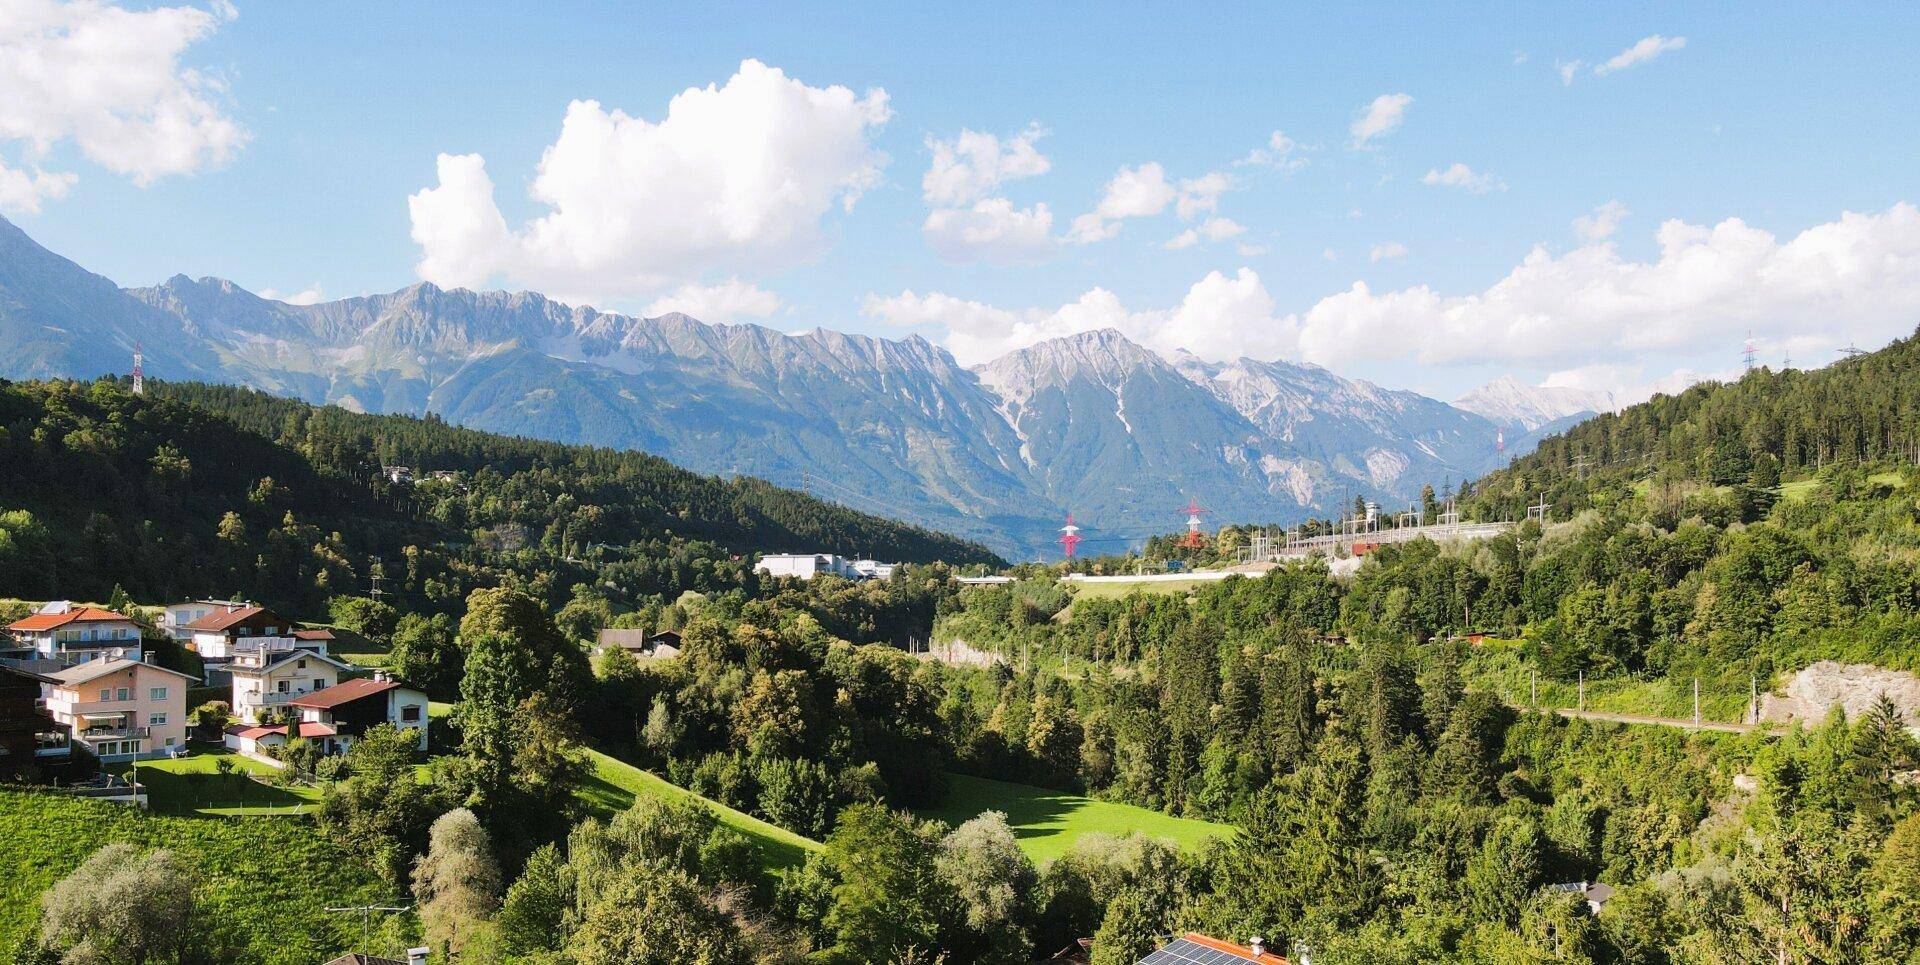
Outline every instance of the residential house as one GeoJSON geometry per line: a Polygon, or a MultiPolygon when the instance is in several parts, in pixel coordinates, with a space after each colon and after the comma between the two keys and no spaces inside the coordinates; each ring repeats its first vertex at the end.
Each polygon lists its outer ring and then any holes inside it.
{"type": "Polygon", "coordinates": [[[187,629],[188,625],[216,611],[245,606],[245,602],[207,599],[203,600],[189,600],[163,605],[160,628],[174,639],[183,643],[190,642],[193,632],[187,629]]]}
{"type": "Polygon", "coordinates": [[[665,630],[653,634],[649,639],[650,652],[653,656],[660,657],[676,656],[681,652],[682,638],[680,632],[673,630],[665,630]]]}
{"type": "Polygon", "coordinates": [[[823,575],[837,576],[848,579],[864,578],[854,567],[852,562],[833,554],[811,554],[766,554],[756,563],[755,570],[776,577],[794,577],[807,580],[823,575]]]}
{"type": "Polygon", "coordinates": [[[35,656],[68,665],[99,659],[118,659],[141,660],[144,653],[139,625],[126,615],[99,608],[77,605],[64,600],[46,603],[34,614],[8,625],[7,630],[19,650],[31,651],[35,656]]]}
{"type": "Polygon", "coordinates": [[[55,682],[44,686],[46,705],[54,720],[103,761],[117,761],[165,755],[185,746],[187,735],[186,690],[196,682],[192,676],[152,664],[117,658],[90,660],[50,675],[55,682]]]}
{"type": "Polygon", "coordinates": [[[330,632],[300,630],[289,620],[259,606],[233,604],[219,607],[182,627],[188,634],[187,646],[202,657],[208,683],[225,679],[229,665],[238,654],[259,650],[296,649],[326,656],[332,638],[330,632]]]}
{"type": "Polygon", "coordinates": [[[1230,965],[1253,963],[1260,965],[1287,965],[1287,958],[1265,949],[1261,938],[1251,938],[1246,947],[1195,933],[1188,933],[1171,941],[1140,959],[1137,965],[1230,965]]]}
{"type": "MultiPolygon", "coordinates": [[[[229,726],[225,731],[224,744],[230,749],[249,756],[273,759],[273,750],[286,746],[290,725],[267,725],[254,723],[229,726]]],[[[338,733],[330,724],[302,721],[297,723],[298,731],[294,736],[312,741],[323,741],[336,737],[338,733]]]]}
{"type": "Polygon", "coordinates": [[[324,965],[424,965],[428,960],[430,948],[423,946],[408,949],[407,953],[408,957],[405,961],[362,953],[349,953],[329,961],[324,965]]]}
{"type": "Polygon", "coordinates": [[[319,724],[332,729],[334,733],[323,738],[330,753],[344,753],[356,739],[372,727],[384,723],[416,733],[418,750],[428,750],[429,701],[425,693],[381,673],[372,678],[350,680],[291,701],[289,705],[301,711],[303,726],[308,723],[319,724]]]}
{"type": "Polygon", "coordinates": [[[224,665],[231,678],[231,708],[246,724],[258,724],[263,711],[284,706],[297,699],[332,686],[355,669],[354,665],[318,652],[274,641],[240,652],[224,665]]]}
{"type": "Polygon", "coordinates": [[[1556,883],[1549,886],[1555,892],[1576,894],[1585,902],[1590,913],[1596,916],[1600,914],[1605,905],[1611,898],[1615,891],[1614,887],[1598,882],[1583,881],[1556,883]]]}
{"type": "Polygon", "coordinates": [[[653,634],[641,629],[602,629],[597,635],[597,646],[603,653],[618,649],[642,659],[671,657],[679,655],[681,638],[679,633],[671,630],[653,634]]]}
{"type": "Polygon", "coordinates": [[[33,763],[39,755],[45,736],[56,729],[52,715],[41,705],[42,687],[58,683],[53,678],[0,664],[0,780],[13,780],[32,770],[33,763]]]}

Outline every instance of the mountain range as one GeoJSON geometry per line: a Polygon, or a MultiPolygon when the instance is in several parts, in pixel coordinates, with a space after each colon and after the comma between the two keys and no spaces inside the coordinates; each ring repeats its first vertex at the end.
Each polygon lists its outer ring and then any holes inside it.
{"type": "Polygon", "coordinates": [[[262,298],[226,280],[177,276],[149,288],[122,288],[48,250],[0,218],[0,373],[14,378],[87,377],[125,371],[137,346],[152,376],[242,384],[280,395],[374,413],[435,413],[452,422],[496,432],[648,451],[700,472],[754,475],[866,510],[976,538],[1018,559],[1045,550],[1065,513],[1075,513],[1096,552],[1179,526],[1187,500],[1197,500],[1218,521],[1277,521],[1338,512],[1360,495],[1394,506],[1416,498],[1422,485],[1475,477],[1613,401],[1604,396],[1500,380],[1450,404],[1294,362],[1163,357],[1108,329],[1035,344],[971,369],[919,335],[896,340],[822,330],[790,335],[757,325],[710,325],[678,313],[643,318],[565,305],[538,294],[447,290],[423,282],[394,292],[300,306],[262,298]]]}

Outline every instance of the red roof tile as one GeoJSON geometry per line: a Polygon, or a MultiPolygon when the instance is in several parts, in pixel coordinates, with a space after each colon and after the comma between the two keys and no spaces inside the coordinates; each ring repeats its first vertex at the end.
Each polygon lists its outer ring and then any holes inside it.
{"type": "Polygon", "coordinates": [[[364,678],[342,682],[291,702],[291,706],[313,709],[329,709],[365,698],[381,694],[401,686],[397,681],[364,678]]]}
{"type": "Polygon", "coordinates": [[[34,632],[52,629],[74,622],[130,621],[130,617],[108,610],[90,607],[81,607],[68,612],[55,614],[37,613],[9,625],[6,629],[25,632],[34,632]]]}
{"type": "Polygon", "coordinates": [[[263,611],[261,607],[249,605],[231,608],[219,608],[185,625],[183,629],[196,631],[219,632],[234,624],[263,611]]]}

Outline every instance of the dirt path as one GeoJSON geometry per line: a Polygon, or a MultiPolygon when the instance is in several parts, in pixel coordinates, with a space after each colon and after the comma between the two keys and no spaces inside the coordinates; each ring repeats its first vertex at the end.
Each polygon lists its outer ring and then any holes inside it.
{"type": "Polygon", "coordinates": [[[1703,720],[1696,724],[1691,718],[1674,718],[1595,711],[1583,711],[1570,708],[1518,708],[1538,713],[1553,712],[1563,717],[1639,725],[1650,725],[1674,727],[1691,730],[1707,730],[1726,733],[1746,733],[1755,730],[1757,725],[1744,723],[1729,723],[1703,720]]]}

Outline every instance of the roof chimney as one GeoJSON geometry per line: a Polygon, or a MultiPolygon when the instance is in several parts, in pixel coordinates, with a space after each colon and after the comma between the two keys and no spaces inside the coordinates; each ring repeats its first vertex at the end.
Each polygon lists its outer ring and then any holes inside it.
{"type": "Polygon", "coordinates": [[[407,953],[408,965],[425,965],[428,959],[429,952],[429,948],[425,946],[408,948],[407,953]]]}
{"type": "Polygon", "coordinates": [[[1264,954],[1264,938],[1256,935],[1249,939],[1249,948],[1256,957],[1256,958],[1264,954]]]}

